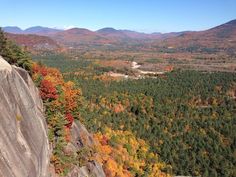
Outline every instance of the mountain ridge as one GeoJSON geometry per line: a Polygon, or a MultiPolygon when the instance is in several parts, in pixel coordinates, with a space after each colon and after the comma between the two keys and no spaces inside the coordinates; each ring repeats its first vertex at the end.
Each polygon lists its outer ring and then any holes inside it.
{"type": "Polygon", "coordinates": [[[33,52],[40,51],[57,51],[61,50],[61,47],[57,42],[50,38],[46,36],[42,36],[33,34],[18,34],[6,33],[6,37],[11,40],[13,41],[17,44],[23,47],[28,49],[29,51],[35,53],[33,52]]]}
{"type": "MultiPolygon", "coordinates": [[[[212,54],[215,52],[219,52],[228,55],[235,55],[236,27],[236,20],[233,20],[209,29],[202,31],[185,31],[181,32],[161,33],[154,33],[150,34],[144,33],[128,30],[118,30],[114,28],[110,27],[100,29],[96,31],[92,31],[85,28],[73,28],[66,30],[58,30],[49,28],[39,27],[34,27],[30,28],[26,31],[37,34],[31,34],[34,35],[46,36],[45,41],[52,40],[50,43],[56,43],[63,47],[67,49],[82,48],[87,50],[95,47],[97,50],[104,49],[110,49],[111,46],[113,50],[128,50],[136,51],[141,49],[145,51],[159,52],[172,51],[170,52],[181,53],[186,52],[192,54],[193,52],[197,53],[201,52],[207,54],[212,54]]],[[[16,27],[8,27],[4,29],[12,32],[15,30],[19,33],[20,29],[16,27]]],[[[21,41],[17,41],[18,45],[22,43],[21,41]]],[[[28,47],[32,48],[31,44],[29,43],[28,47]]],[[[26,38],[28,36],[22,36],[22,38],[26,38]]],[[[24,34],[16,34],[18,35],[22,35],[24,34]]],[[[28,39],[24,39],[27,41],[28,39]]]]}
{"type": "Polygon", "coordinates": [[[101,28],[101,29],[95,31],[84,28],[78,28],[78,27],[67,29],[60,29],[45,27],[40,26],[36,26],[30,27],[24,30],[16,26],[9,26],[3,27],[4,32],[19,34],[33,34],[52,37],[55,38],[55,36],[59,35],[71,33],[72,34],[73,32],[75,36],[76,34],[81,35],[81,34],[88,35],[101,35],[100,37],[120,39],[124,38],[137,39],[165,39],[171,37],[176,37],[185,34],[201,33],[204,32],[214,30],[228,26],[229,28],[235,26],[236,22],[236,19],[230,21],[212,28],[206,30],[200,31],[189,31],[173,32],[163,33],[157,32],[149,33],[139,32],[131,30],[123,29],[117,29],[110,27],[101,28]],[[77,32],[80,31],[79,33],[77,32]]]}
{"type": "Polygon", "coordinates": [[[54,28],[45,27],[39,26],[34,26],[24,29],[24,30],[19,27],[15,26],[5,26],[7,27],[2,27],[3,31],[8,33],[19,34],[31,34],[46,35],[50,35],[54,33],[62,31],[62,30],[54,28]]]}
{"type": "Polygon", "coordinates": [[[157,42],[156,44],[168,47],[177,48],[191,48],[192,51],[197,51],[201,52],[203,48],[215,49],[223,51],[230,49],[236,49],[235,43],[236,41],[236,20],[233,20],[228,22],[204,31],[201,31],[187,32],[175,37],[171,38],[169,38],[161,42],[157,42]]]}

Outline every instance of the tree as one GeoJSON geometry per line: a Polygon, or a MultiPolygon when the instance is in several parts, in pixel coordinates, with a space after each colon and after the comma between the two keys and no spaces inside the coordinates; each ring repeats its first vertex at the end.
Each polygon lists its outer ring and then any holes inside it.
{"type": "Polygon", "coordinates": [[[6,59],[7,61],[10,60],[11,52],[9,48],[8,47],[8,43],[7,39],[4,34],[4,33],[0,27],[0,55],[6,59]]]}
{"type": "Polygon", "coordinates": [[[31,74],[32,63],[30,58],[28,54],[21,48],[13,42],[8,40],[5,35],[1,28],[0,29],[0,55],[10,64],[15,65],[21,67],[26,70],[30,72],[31,74]]]}

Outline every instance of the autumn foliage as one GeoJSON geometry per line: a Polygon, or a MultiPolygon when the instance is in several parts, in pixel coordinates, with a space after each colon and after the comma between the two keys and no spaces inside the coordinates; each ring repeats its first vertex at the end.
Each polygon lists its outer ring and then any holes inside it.
{"type": "MultiPolygon", "coordinates": [[[[57,173],[63,175],[65,174],[65,169],[70,169],[74,164],[83,165],[90,159],[94,159],[102,164],[107,177],[120,177],[143,176],[148,176],[153,177],[160,176],[169,176],[162,170],[167,166],[163,163],[160,163],[158,156],[150,151],[149,145],[143,140],[136,138],[134,134],[130,131],[118,130],[114,130],[105,127],[105,131],[94,134],[95,141],[97,142],[92,151],[88,151],[86,148],[77,152],[77,156],[78,161],[70,160],[72,161],[65,160],[71,158],[64,151],[63,147],[65,147],[71,140],[71,135],[70,130],[73,124],[74,119],[78,119],[80,113],[79,108],[83,102],[80,102],[82,95],[81,90],[76,88],[74,83],[70,81],[69,82],[65,82],[60,72],[56,69],[48,68],[44,66],[34,64],[33,69],[33,78],[37,85],[40,91],[40,94],[45,104],[47,116],[47,122],[49,130],[49,137],[50,141],[54,147],[53,156],[52,154],[51,162],[54,166],[57,173]]],[[[112,98],[113,102],[111,105],[110,100],[103,97],[100,98],[101,107],[112,111],[117,114],[122,113],[127,109],[132,109],[135,115],[139,113],[136,109],[138,106],[138,100],[134,99],[133,104],[127,99],[116,99],[119,98],[115,96],[112,98]]],[[[144,95],[141,95],[141,100],[146,103],[143,105],[152,105],[152,100],[144,95]]],[[[145,113],[149,111],[145,106],[140,106],[140,111],[145,113]]],[[[107,111],[102,111],[105,116],[107,111]]],[[[91,105],[90,109],[92,112],[93,106],[91,105]]],[[[82,140],[84,135],[80,135],[82,140]]]]}
{"type": "Polygon", "coordinates": [[[72,124],[74,120],[74,119],[71,113],[67,113],[65,116],[67,121],[69,122],[66,124],[67,129],[68,128],[71,128],[72,124]]]}
{"type": "Polygon", "coordinates": [[[54,100],[58,98],[58,96],[56,88],[53,83],[49,80],[43,79],[45,80],[42,80],[40,87],[40,95],[43,100],[51,99],[54,100]]]}
{"type": "Polygon", "coordinates": [[[64,149],[65,145],[71,141],[71,132],[70,130],[74,121],[74,117],[78,116],[74,112],[77,106],[77,101],[81,94],[80,90],[74,88],[74,82],[64,82],[62,75],[59,70],[51,68],[46,67],[38,64],[33,64],[33,73],[32,77],[39,89],[41,98],[42,98],[46,109],[47,119],[46,119],[49,131],[49,139],[52,144],[54,148],[52,157],[51,158],[51,163],[54,164],[55,169],[56,173],[60,174],[64,174],[67,169],[71,168],[73,165],[72,161],[68,161],[71,157],[67,154],[65,154],[64,149]]]}
{"type": "Polygon", "coordinates": [[[138,139],[129,131],[125,131],[117,130],[117,131],[106,128],[105,133],[97,133],[94,135],[95,139],[99,142],[97,148],[99,154],[98,159],[102,164],[107,177],[126,177],[147,175],[150,177],[164,177],[169,175],[162,172],[162,169],[166,167],[166,165],[158,160],[158,156],[150,152],[150,147],[146,144],[144,140],[138,139]]]}
{"type": "Polygon", "coordinates": [[[77,104],[77,100],[80,95],[81,95],[81,91],[79,89],[75,89],[74,84],[74,83],[70,81],[68,82],[64,82],[62,75],[59,70],[52,68],[47,68],[47,67],[36,64],[34,64],[33,67],[33,78],[39,87],[40,91],[40,94],[44,102],[51,101],[51,106],[55,109],[59,107],[63,107],[65,112],[69,112],[74,110],[76,108],[77,104]]]}

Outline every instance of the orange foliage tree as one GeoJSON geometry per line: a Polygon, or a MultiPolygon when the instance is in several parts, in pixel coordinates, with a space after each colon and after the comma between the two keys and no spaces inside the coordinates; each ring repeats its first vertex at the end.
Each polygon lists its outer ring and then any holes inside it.
{"type": "Polygon", "coordinates": [[[54,148],[52,157],[51,161],[54,165],[56,172],[64,175],[66,170],[73,165],[72,159],[70,162],[71,157],[66,154],[63,149],[70,140],[71,139],[70,130],[72,126],[74,119],[77,115],[74,112],[77,106],[77,101],[81,95],[81,91],[79,89],[75,89],[73,82],[64,82],[63,77],[59,70],[51,68],[46,67],[38,64],[34,64],[32,69],[33,73],[32,77],[38,87],[46,109],[47,118],[46,120],[48,125],[49,133],[49,138],[54,148]]]}
{"type": "Polygon", "coordinates": [[[129,131],[112,130],[107,127],[104,133],[97,133],[94,135],[95,139],[99,142],[97,146],[97,151],[99,152],[99,156],[97,158],[103,165],[104,170],[106,174],[106,176],[111,177],[121,177],[140,176],[144,175],[152,177],[164,177],[169,175],[161,171],[166,165],[160,162],[157,155],[154,154],[149,151],[149,146],[144,140],[138,139],[129,131]]]}

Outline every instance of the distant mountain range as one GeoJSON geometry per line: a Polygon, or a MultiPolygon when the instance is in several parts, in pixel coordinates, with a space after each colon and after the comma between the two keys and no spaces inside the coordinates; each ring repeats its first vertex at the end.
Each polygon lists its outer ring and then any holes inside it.
{"type": "Polygon", "coordinates": [[[222,52],[226,52],[234,54],[236,54],[236,20],[232,20],[232,21],[210,29],[208,30],[196,32],[187,32],[177,36],[165,39],[166,40],[152,42],[154,43],[151,44],[154,45],[161,47],[168,47],[174,49],[184,50],[190,52],[200,52],[213,53],[221,51],[222,52]]]}
{"type": "Polygon", "coordinates": [[[49,35],[59,32],[64,30],[62,30],[52,28],[37,26],[28,28],[24,30],[21,29],[21,28],[14,26],[7,26],[2,28],[5,32],[9,33],[20,34],[32,34],[45,35],[49,35]]]}
{"type": "Polygon", "coordinates": [[[118,40],[118,41],[129,40],[142,40],[149,39],[147,40],[154,39],[164,39],[170,37],[175,37],[185,32],[162,33],[158,33],[158,32],[150,34],[144,33],[128,30],[119,30],[112,28],[104,28],[96,31],[92,31],[87,29],[81,28],[74,28],[66,30],[37,26],[28,28],[24,30],[18,27],[14,26],[8,26],[2,28],[6,33],[21,34],[32,34],[44,36],[48,36],[60,41],[63,40],[63,41],[71,43],[78,42],[79,44],[84,43],[86,44],[87,42],[92,40],[96,40],[95,44],[96,43],[101,43],[98,41],[105,42],[111,42],[111,43],[118,40]]]}
{"type": "Polygon", "coordinates": [[[88,31],[97,33],[105,36],[118,37],[128,37],[137,39],[144,38],[156,37],[158,38],[162,35],[172,34],[170,35],[172,36],[176,34],[177,35],[183,32],[171,33],[163,33],[157,32],[150,34],[144,33],[128,30],[118,30],[110,27],[104,28],[101,29],[96,31],[92,31],[87,29],[81,28],[73,28],[65,30],[61,29],[51,28],[46,27],[38,26],[31,27],[24,30],[16,26],[5,26],[7,27],[2,27],[3,30],[8,33],[21,34],[29,34],[48,35],[52,35],[59,32],[68,31],[76,31],[74,30],[83,31],[88,31]]]}
{"type": "Polygon", "coordinates": [[[148,48],[148,50],[157,51],[163,51],[163,49],[170,49],[174,52],[203,52],[205,49],[205,52],[226,51],[235,55],[236,43],[236,19],[208,30],[195,32],[188,31],[167,33],[155,33],[149,34],[126,30],[119,30],[112,28],[105,28],[95,31],[82,28],[74,28],[66,30],[62,30],[51,28],[38,26],[29,28],[25,30],[23,30],[18,27],[3,27],[3,30],[8,34],[9,38],[13,39],[19,44],[32,48],[45,45],[50,49],[61,47],[66,48],[75,48],[96,46],[108,46],[112,45],[114,47],[133,48],[137,50],[136,46],[142,46],[142,49],[148,48]],[[36,40],[33,43],[32,40],[36,40]]]}

